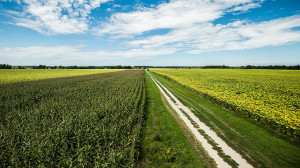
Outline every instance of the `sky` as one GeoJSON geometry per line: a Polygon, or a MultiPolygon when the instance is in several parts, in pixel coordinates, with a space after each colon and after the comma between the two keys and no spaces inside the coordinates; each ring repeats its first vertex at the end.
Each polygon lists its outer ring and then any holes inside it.
{"type": "Polygon", "coordinates": [[[189,66],[222,65],[236,66],[251,65],[295,65],[300,64],[300,0],[0,0],[0,64],[23,65],[71,65],[86,66],[90,65],[101,66],[109,65],[154,66],[189,66]]]}

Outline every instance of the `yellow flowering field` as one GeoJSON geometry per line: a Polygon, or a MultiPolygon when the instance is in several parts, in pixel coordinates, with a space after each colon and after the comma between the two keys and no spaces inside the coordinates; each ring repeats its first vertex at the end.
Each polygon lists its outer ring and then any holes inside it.
{"type": "Polygon", "coordinates": [[[246,116],[262,123],[278,130],[290,136],[296,137],[300,138],[300,71],[294,70],[265,70],[243,69],[151,69],[151,71],[161,75],[166,76],[182,85],[187,87],[220,104],[227,108],[234,110],[246,116]]]}
{"type": "Polygon", "coordinates": [[[85,75],[101,73],[120,71],[120,69],[0,69],[0,84],[13,82],[26,81],[43,79],[52,78],[66,77],[75,76],[85,75]]]}

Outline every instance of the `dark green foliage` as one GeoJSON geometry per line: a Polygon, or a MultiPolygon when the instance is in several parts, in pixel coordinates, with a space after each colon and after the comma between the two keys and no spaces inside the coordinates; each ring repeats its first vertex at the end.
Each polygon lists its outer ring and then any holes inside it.
{"type": "Polygon", "coordinates": [[[247,65],[245,66],[241,66],[240,69],[285,69],[298,70],[300,69],[300,65],[289,66],[283,65],[276,65],[272,66],[274,65],[264,66],[257,66],[251,65],[247,65]]]}
{"type": "Polygon", "coordinates": [[[12,66],[8,64],[0,64],[0,69],[12,69],[12,66]]]}
{"type": "MultiPolygon", "coordinates": [[[[198,68],[203,69],[278,69],[295,70],[300,70],[300,66],[299,64],[297,65],[288,66],[284,65],[275,65],[257,66],[253,65],[239,66],[235,66],[219,65],[215,65],[197,66],[147,66],[144,68],[163,68],[180,69],[195,69],[193,68],[200,69],[198,68]]],[[[135,66],[135,68],[142,68],[145,66],[135,66]]]]}
{"type": "Polygon", "coordinates": [[[120,65],[116,66],[106,67],[109,69],[130,69],[133,67],[129,66],[123,66],[120,65]]]}
{"type": "Polygon", "coordinates": [[[92,167],[134,167],[138,156],[137,148],[140,141],[141,130],[144,120],[145,85],[143,70],[130,70],[117,72],[56,79],[51,79],[28,82],[23,82],[1,85],[0,92],[0,167],[92,167]]]}
{"type": "Polygon", "coordinates": [[[224,65],[209,65],[201,67],[203,69],[226,69],[231,68],[231,67],[224,65]]]}
{"type": "Polygon", "coordinates": [[[38,66],[34,66],[31,68],[36,69],[45,69],[49,68],[45,65],[40,65],[38,66]]]}

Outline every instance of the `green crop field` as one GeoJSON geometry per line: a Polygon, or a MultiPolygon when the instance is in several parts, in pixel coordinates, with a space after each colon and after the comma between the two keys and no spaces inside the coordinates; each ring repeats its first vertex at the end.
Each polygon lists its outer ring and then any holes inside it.
{"type": "MultiPolygon", "coordinates": [[[[37,70],[31,69],[13,69],[9,70],[0,70],[0,167],[217,167],[214,160],[197,140],[192,132],[168,103],[150,76],[143,70],[106,70],[56,69],[52,70],[46,69],[37,70]]],[[[150,72],[202,121],[233,149],[239,153],[254,167],[297,167],[299,160],[299,129],[300,113],[299,108],[300,82],[300,71],[288,70],[272,70],[212,69],[208,70],[200,69],[150,69],[150,72]],[[286,136],[264,126],[261,123],[276,129],[291,137],[286,136]]],[[[222,150],[215,146],[221,154],[222,150]]]]}
{"type": "Polygon", "coordinates": [[[92,74],[103,73],[119,71],[121,71],[117,69],[0,69],[0,84],[13,82],[26,81],[43,79],[52,78],[65,77],[76,76],[92,74]]]}
{"type": "MultiPolygon", "coordinates": [[[[129,70],[110,73],[105,73],[73,77],[10,83],[1,85],[0,96],[0,167],[116,167],[133,167],[136,163],[138,155],[138,145],[140,141],[144,116],[145,89],[144,72],[141,70],[129,70]]],[[[44,74],[45,70],[41,70],[42,74],[44,74]]]]}
{"type": "Polygon", "coordinates": [[[169,78],[174,81],[199,93],[205,97],[226,107],[262,123],[278,130],[290,136],[299,138],[300,136],[300,71],[286,70],[252,70],[230,69],[151,69],[151,71],[169,78]]]}

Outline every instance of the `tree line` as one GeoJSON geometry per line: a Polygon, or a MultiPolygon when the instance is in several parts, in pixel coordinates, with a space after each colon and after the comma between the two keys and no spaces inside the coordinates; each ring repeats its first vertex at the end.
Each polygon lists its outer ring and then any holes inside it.
{"type": "MultiPolygon", "coordinates": [[[[237,67],[222,65],[209,65],[207,66],[145,66],[143,67],[145,68],[164,68],[181,69],[216,69],[281,69],[300,70],[300,65],[287,66],[285,65],[277,65],[259,66],[252,65],[240,66],[235,66],[237,67]]],[[[136,66],[134,67],[142,67],[144,66],[136,66]]]]}
{"type": "Polygon", "coordinates": [[[300,65],[289,66],[283,65],[276,65],[260,66],[250,65],[234,67],[223,65],[219,66],[203,66],[198,68],[205,69],[287,69],[296,70],[300,70],[300,65]]]}
{"type": "Polygon", "coordinates": [[[264,66],[260,66],[249,65],[245,66],[242,66],[241,69],[285,69],[298,70],[300,69],[300,65],[289,66],[283,65],[276,65],[272,66],[274,65],[264,66]]]}
{"type": "Polygon", "coordinates": [[[48,66],[44,65],[32,66],[14,66],[7,64],[0,64],[0,69],[23,69],[27,68],[32,69],[132,69],[135,67],[127,66],[123,66],[119,65],[115,66],[75,66],[48,66]]]}
{"type": "Polygon", "coordinates": [[[129,66],[123,66],[119,65],[115,66],[69,66],[48,66],[44,65],[32,66],[14,66],[7,64],[0,64],[0,69],[23,69],[27,68],[36,69],[129,69],[148,68],[173,68],[177,69],[181,68],[186,69],[196,68],[207,69],[285,69],[296,70],[300,70],[300,65],[289,66],[283,65],[276,65],[260,66],[250,65],[233,67],[224,65],[218,65],[198,66],[133,66],[135,67],[129,66]]]}
{"type": "Polygon", "coordinates": [[[7,64],[0,64],[0,69],[12,69],[12,66],[7,64]]]}

